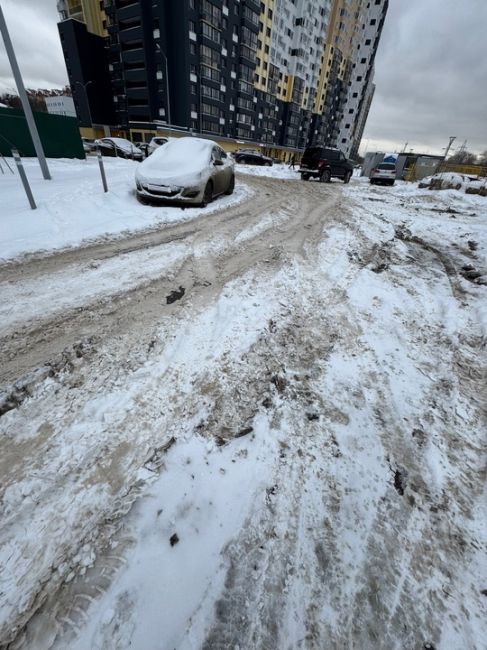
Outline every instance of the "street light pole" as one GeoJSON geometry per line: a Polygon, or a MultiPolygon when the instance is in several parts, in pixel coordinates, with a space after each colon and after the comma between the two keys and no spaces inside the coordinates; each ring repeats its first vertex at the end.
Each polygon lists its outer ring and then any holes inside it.
{"type": "Polygon", "coordinates": [[[0,32],[2,35],[7,55],[9,59],[13,74],[28,126],[42,173],[45,180],[50,180],[51,176],[48,167],[42,145],[34,119],[33,115],[25,89],[22,78],[13,47],[8,31],[1,6],[0,7],[0,32]]]}
{"type": "Polygon", "coordinates": [[[164,57],[165,66],[166,88],[167,112],[167,119],[168,123],[169,131],[171,130],[171,123],[170,100],[169,82],[168,69],[168,63],[166,55],[158,43],[157,42],[156,48],[160,54],[164,57]]]}
{"type": "Polygon", "coordinates": [[[93,82],[91,80],[83,84],[82,82],[78,81],[75,82],[75,86],[77,84],[81,86],[83,88],[86,102],[88,110],[89,119],[91,128],[93,131],[93,124],[90,105],[87,90],[87,86],[93,82]]]}
{"type": "Polygon", "coordinates": [[[444,160],[446,163],[446,159],[453,142],[456,138],[456,136],[450,136],[449,141],[449,143],[445,151],[444,160]]]}

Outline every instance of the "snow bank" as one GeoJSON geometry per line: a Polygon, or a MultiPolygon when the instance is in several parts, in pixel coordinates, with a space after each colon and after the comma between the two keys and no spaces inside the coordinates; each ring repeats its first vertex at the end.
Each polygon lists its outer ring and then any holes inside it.
{"type": "Polygon", "coordinates": [[[487,188],[487,179],[451,172],[442,172],[424,178],[419,183],[419,188],[444,189],[453,189],[475,194],[482,193],[482,188],[487,188]]]}
{"type": "Polygon", "coordinates": [[[290,169],[288,165],[283,163],[277,163],[270,167],[265,166],[253,165],[236,164],[235,168],[239,173],[266,177],[286,179],[300,179],[300,176],[297,170],[290,169]]]}

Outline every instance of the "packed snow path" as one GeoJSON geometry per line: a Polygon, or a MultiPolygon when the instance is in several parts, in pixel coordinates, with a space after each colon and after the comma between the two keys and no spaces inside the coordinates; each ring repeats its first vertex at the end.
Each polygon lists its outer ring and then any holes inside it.
{"type": "Polygon", "coordinates": [[[0,282],[7,299],[1,308],[2,406],[0,449],[1,504],[0,559],[0,646],[10,648],[263,649],[394,648],[482,648],[486,637],[485,490],[487,289],[464,276],[467,264],[486,274],[486,200],[422,191],[412,187],[374,188],[358,182],[349,187],[244,176],[254,195],[247,202],[174,225],[0,267],[0,282]]]}

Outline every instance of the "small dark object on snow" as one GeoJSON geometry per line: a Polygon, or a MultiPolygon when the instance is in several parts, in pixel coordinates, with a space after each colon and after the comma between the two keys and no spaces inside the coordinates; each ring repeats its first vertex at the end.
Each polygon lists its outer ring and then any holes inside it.
{"type": "Polygon", "coordinates": [[[172,547],[179,542],[179,538],[177,534],[175,532],[169,539],[171,547],[172,547]]]}
{"type": "Polygon", "coordinates": [[[262,404],[266,409],[270,408],[272,405],[272,400],[269,398],[271,397],[267,397],[263,400],[262,404]]]}
{"type": "Polygon", "coordinates": [[[184,296],[185,292],[185,288],[181,286],[180,285],[179,290],[175,290],[170,293],[166,298],[166,304],[171,304],[178,300],[179,300],[184,296]]]}
{"type": "Polygon", "coordinates": [[[235,435],[235,439],[236,438],[242,437],[252,432],[253,431],[253,427],[251,426],[247,427],[246,427],[240,431],[235,435]]]}
{"type": "Polygon", "coordinates": [[[373,267],[371,267],[371,270],[375,273],[381,273],[388,268],[388,265],[384,263],[380,263],[373,267]]]}
{"type": "Polygon", "coordinates": [[[476,241],[472,240],[468,240],[467,242],[469,249],[473,251],[477,250],[478,246],[478,244],[476,241]]]}
{"type": "Polygon", "coordinates": [[[275,386],[278,392],[281,393],[286,389],[287,385],[287,380],[283,377],[277,376],[279,375],[275,375],[271,377],[271,381],[275,386]]]}
{"type": "Polygon", "coordinates": [[[463,272],[464,277],[469,280],[474,280],[481,277],[482,273],[474,269],[470,270],[467,270],[463,272]]]}
{"type": "Polygon", "coordinates": [[[401,496],[404,495],[405,482],[405,478],[401,472],[400,470],[396,470],[394,476],[394,486],[396,490],[401,496]]]}
{"type": "Polygon", "coordinates": [[[423,644],[423,649],[426,650],[436,650],[434,644],[428,642],[423,644]]]}
{"type": "Polygon", "coordinates": [[[215,439],[216,441],[217,446],[224,446],[228,441],[224,438],[221,436],[217,435],[215,439]]]}
{"type": "Polygon", "coordinates": [[[176,442],[176,440],[174,436],[171,436],[169,440],[160,448],[162,450],[160,451],[167,452],[176,442]]]}
{"type": "Polygon", "coordinates": [[[483,589],[482,591],[481,589],[481,594],[487,597],[487,589],[483,589]]]}
{"type": "Polygon", "coordinates": [[[309,421],[314,421],[319,420],[319,414],[315,413],[306,413],[306,416],[309,421]]]}

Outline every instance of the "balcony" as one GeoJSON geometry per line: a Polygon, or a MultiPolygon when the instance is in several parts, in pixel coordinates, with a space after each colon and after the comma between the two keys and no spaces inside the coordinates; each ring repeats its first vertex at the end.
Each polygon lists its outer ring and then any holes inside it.
{"type": "Polygon", "coordinates": [[[141,63],[145,66],[145,58],[144,51],[142,47],[135,49],[122,52],[122,58],[123,62],[128,63],[141,63]]]}
{"type": "Polygon", "coordinates": [[[142,28],[139,24],[139,26],[133,27],[119,31],[119,39],[120,43],[126,43],[134,41],[142,42],[143,37],[143,33],[142,28]]]}
{"type": "Polygon", "coordinates": [[[138,81],[143,81],[145,82],[147,78],[147,74],[145,69],[146,68],[142,67],[137,69],[125,69],[125,78],[127,82],[133,81],[137,82],[138,81]]]}
{"type": "Polygon", "coordinates": [[[136,104],[143,104],[147,103],[148,99],[148,92],[147,87],[131,88],[127,87],[126,90],[127,97],[130,105],[134,104],[134,100],[137,100],[136,104]]]}

